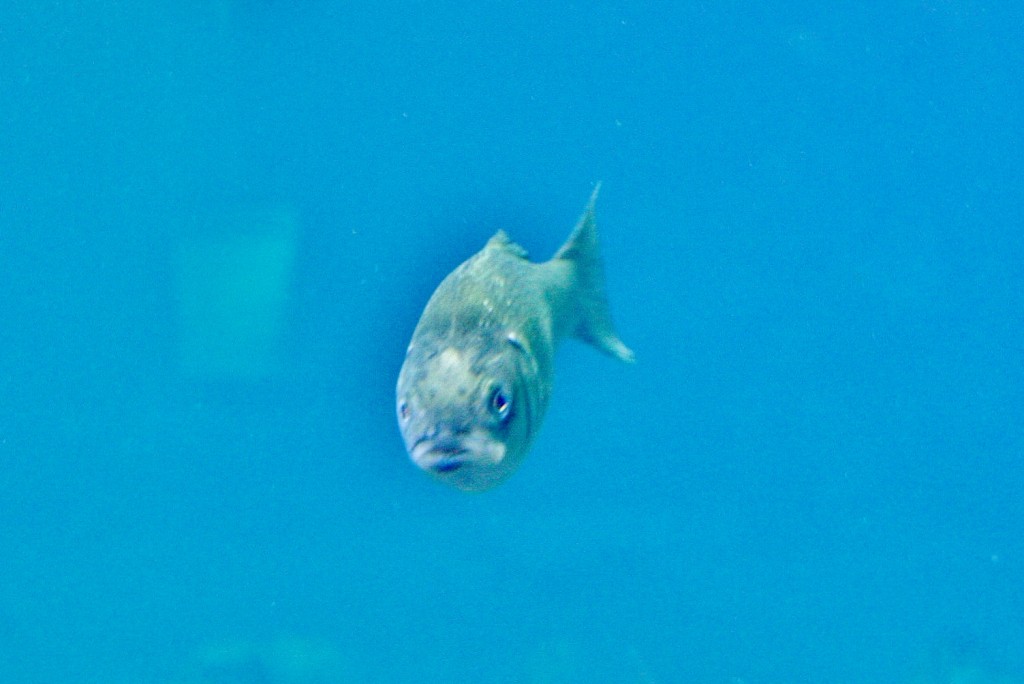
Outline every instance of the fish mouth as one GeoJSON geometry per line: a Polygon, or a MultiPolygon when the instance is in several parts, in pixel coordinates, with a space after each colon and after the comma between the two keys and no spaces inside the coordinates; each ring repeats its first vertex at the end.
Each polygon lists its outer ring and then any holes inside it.
{"type": "Polygon", "coordinates": [[[454,456],[450,457],[443,457],[437,461],[431,466],[432,470],[438,473],[447,473],[455,471],[464,465],[464,461],[454,456]]]}
{"type": "Polygon", "coordinates": [[[463,466],[472,456],[468,449],[458,446],[441,446],[426,442],[422,442],[414,447],[412,451],[413,461],[422,469],[441,474],[453,472],[463,466]]]}
{"type": "Polygon", "coordinates": [[[504,445],[497,444],[483,435],[471,433],[463,436],[445,436],[429,438],[421,438],[412,445],[409,451],[412,460],[416,466],[423,470],[439,476],[449,475],[460,470],[476,470],[470,466],[494,466],[502,460],[505,452],[504,445]]]}

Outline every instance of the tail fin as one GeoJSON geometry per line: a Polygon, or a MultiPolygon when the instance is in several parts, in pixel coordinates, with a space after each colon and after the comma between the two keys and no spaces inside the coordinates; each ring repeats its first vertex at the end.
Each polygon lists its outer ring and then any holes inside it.
{"type": "Polygon", "coordinates": [[[601,184],[597,182],[586,208],[567,241],[552,258],[572,263],[575,276],[576,304],[580,312],[580,320],[574,335],[624,362],[634,362],[634,353],[617,337],[611,318],[605,287],[604,269],[600,254],[595,215],[595,204],[601,184]]]}

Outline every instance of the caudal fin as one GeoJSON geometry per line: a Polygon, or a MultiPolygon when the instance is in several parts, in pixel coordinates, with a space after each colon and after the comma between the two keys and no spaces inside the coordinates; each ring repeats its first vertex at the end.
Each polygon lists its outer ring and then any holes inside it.
{"type": "Polygon", "coordinates": [[[633,362],[635,358],[633,353],[621,340],[615,332],[609,309],[605,286],[604,268],[600,253],[595,216],[595,204],[601,184],[597,183],[585,210],[568,239],[554,256],[553,260],[562,260],[572,263],[575,281],[574,305],[579,307],[580,319],[574,335],[608,354],[626,362],[633,362]]]}

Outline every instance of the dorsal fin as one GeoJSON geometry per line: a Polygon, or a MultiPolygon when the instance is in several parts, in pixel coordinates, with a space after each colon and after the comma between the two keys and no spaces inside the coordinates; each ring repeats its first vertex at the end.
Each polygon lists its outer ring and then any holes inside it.
{"type": "Polygon", "coordinates": [[[574,282],[574,298],[580,314],[580,320],[574,335],[622,361],[631,362],[635,360],[634,353],[617,337],[611,318],[605,287],[604,269],[600,254],[595,215],[595,204],[601,184],[597,182],[584,212],[567,240],[552,258],[573,264],[574,282]]]}
{"type": "Polygon", "coordinates": [[[486,249],[493,248],[506,250],[514,255],[524,259],[528,257],[527,251],[522,247],[511,240],[504,230],[498,230],[488,241],[485,246],[486,249]]]}

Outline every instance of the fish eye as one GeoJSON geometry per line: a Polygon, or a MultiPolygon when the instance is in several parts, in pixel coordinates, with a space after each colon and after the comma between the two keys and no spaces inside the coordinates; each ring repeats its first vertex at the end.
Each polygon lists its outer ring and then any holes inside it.
{"type": "Polygon", "coordinates": [[[408,419],[410,415],[410,410],[408,404],[405,400],[401,400],[398,407],[398,412],[400,417],[403,421],[408,419]]]}
{"type": "Polygon", "coordinates": [[[489,405],[490,409],[494,415],[503,420],[508,417],[511,408],[512,398],[511,393],[500,385],[494,387],[491,391],[489,399],[489,405]]]}

